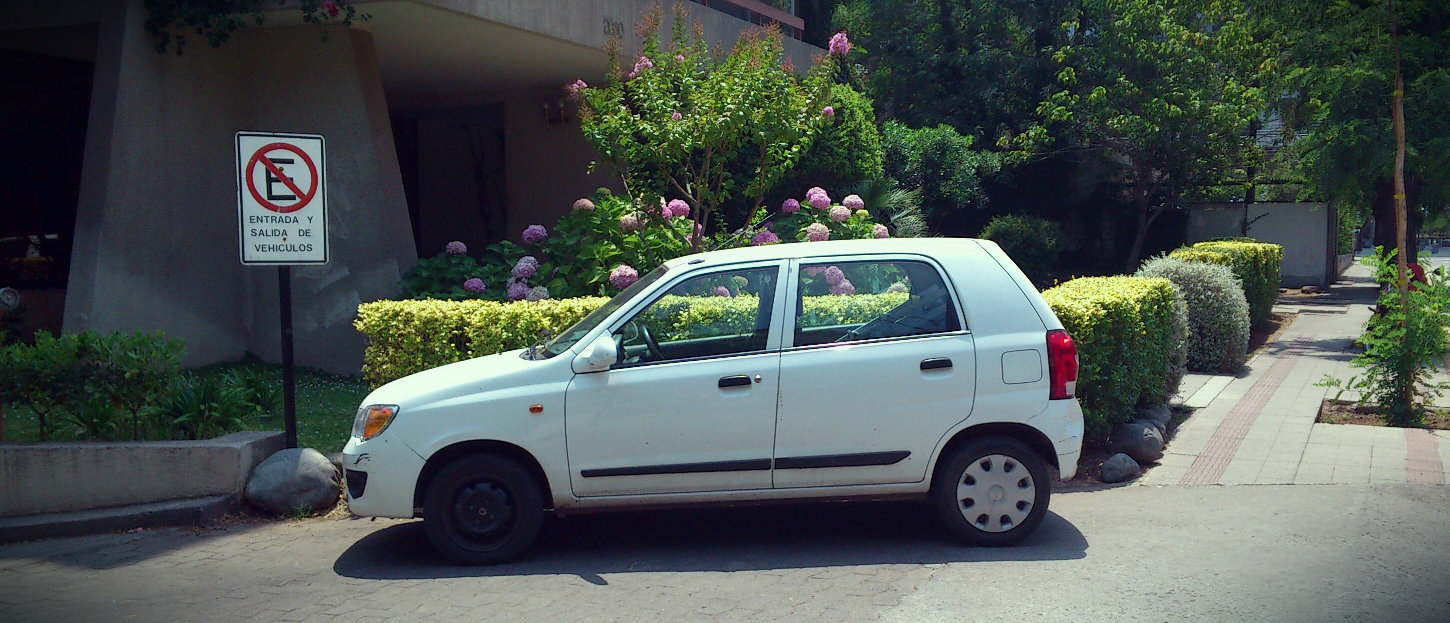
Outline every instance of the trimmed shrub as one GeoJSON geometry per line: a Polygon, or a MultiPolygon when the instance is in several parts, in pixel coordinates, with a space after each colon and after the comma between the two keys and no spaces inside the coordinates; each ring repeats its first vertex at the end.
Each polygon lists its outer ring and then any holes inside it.
{"type": "Polygon", "coordinates": [[[1197,372],[1237,372],[1245,362],[1249,333],[1249,307],[1236,276],[1225,266],[1183,259],[1175,256],[1150,258],[1138,271],[1138,276],[1166,278],[1180,290],[1187,305],[1190,336],[1187,351],[1187,369],[1197,372]]]}
{"type": "Polygon", "coordinates": [[[1160,402],[1164,396],[1172,371],[1175,300],[1172,282],[1158,278],[1116,276],[1074,279],[1041,293],[1076,342],[1079,358],[1079,373],[1076,392],[1083,409],[1087,427],[1086,442],[1103,446],[1114,425],[1132,420],[1135,407],[1160,402]]]}
{"type": "Polygon", "coordinates": [[[1053,221],[1027,215],[1008,214],[994,217],[980,233],[980,237],[996,242],[1033,281],[1040,286],[1049,282],[1060,255],[1063,236],[1062,228],[1053,221]]]}
{"type": "Polygon", "coordinates": [[[938,230],[942,221],[950,218],[957,212],[979,208],[987,203],[988,197],[982,186],[982,178],[993,174],[1001,168],[1001,157],[991,151],[973,149],[973,136],[960,134],[950,126],[944,124],[931,128],[913,129],[894,120],[887,120],[880,129],[885,154],[884,167],[885,174],[895,180],[904,188],[921,188],[921,209],[938,230]]]}
{"type": "Polygon", "coordinates": [[[1191,247],[1178,249],[1171,253],[1170,257],[1191,261],[1204,262],[1228,266],[1240,280],[1249,307],[1250,319],[1254,326],[1261,326],[1269,319],[1280,282],[1283,251],[1282,245],[1253,242],[1249,239],[1235,238],[1235,239],[1200,242],[1191,247]]]}
{"type": "MultiPolygon", "coordinates": [[[[363,377],[375,388],[403,376],[455,362],[525,347],[538,340],[544,331],[556,332],[565,329],[608,301],[602,297],[584,297],[569,299],[512,302],[419,300],[415,301],[379,301],[360,305],[354,327],[368,338],[363,365],[363,377]]],[[[707,334],[750,331],[754,324],[754,312],[758,305],[751,296],[670,296],[661,299],[651,309],[651,313],[667,315],[668,321],[655,324],[669,327],[660,337],[672,340],[689,338],[706,325],[718,328],[707,334]]],[[[886,293],[878,295],[828,296],[805,296],[803,306],[807,325],[862,323],[902,303],[906,293],[886,293]]]]}

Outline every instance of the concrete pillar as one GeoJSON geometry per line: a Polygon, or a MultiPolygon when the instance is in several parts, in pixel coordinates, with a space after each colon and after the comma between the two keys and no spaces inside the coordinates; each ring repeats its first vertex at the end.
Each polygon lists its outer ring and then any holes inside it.
{"type": "Polygon", "coordinates": [[[358,302],[394,296],[400,275],[416,256],[371,34],[334,26],[324,30],[309,26],[248,28],[217,50],[192,37],[183,55],[158,54],[144,31],[144,0],[112,4],[111,14],[102,18],[64,331],[155,329],[186,340],[188,366],[238,358],[249,350],[275,362],[280,356],[275,268],[240,265],[238,244],[235,131],[319,133],[327,140],[331,264],[293,269],[297,363],[356,374],[361,364],[362,338],[350,327],[358,302]]]}

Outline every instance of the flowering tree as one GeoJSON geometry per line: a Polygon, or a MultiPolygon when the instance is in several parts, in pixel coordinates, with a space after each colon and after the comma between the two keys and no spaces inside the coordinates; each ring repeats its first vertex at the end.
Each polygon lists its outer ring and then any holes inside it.
{"type": "MultiPolygon", "coordinates": [[[[783,43],[778,28],[745,31],[731,53],[720,60],[710,54],[699,23],[687,29],[687,15],[682,5],[675,5],[671,42],[660,41],[661,14],[657,6],[647,13],[637,28],[644,46],[627,71],[620,63],[618,38],[610,41],[611,71],[605,85],[591,87],[579,80],[568,87],[572,96],[580,100],[581,126],[587,140],[619,172],[629,197],[641,206],[665,195],[683,196],[691,210],[692,220],[706,227],[718,204],[740,191],[760,204],[767,189],[794,165],[835,111],[828,105],[832,74],[850,46],[844,34],[834,37],[829,51],[804,79],[797,80],[783,54],[783,43]],[[733,169],[750,171],[749,179],[736,179],[730,163],[743,160],[751,164],[733,169]]],[[[700,248],[697,236],[690,248],[700,248]]]]}

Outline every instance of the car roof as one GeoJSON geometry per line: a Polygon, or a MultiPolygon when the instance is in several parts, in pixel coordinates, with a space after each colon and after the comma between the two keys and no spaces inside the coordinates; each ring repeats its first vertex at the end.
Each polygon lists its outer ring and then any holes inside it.
{"type": "Polygon", "coordinates": [[[918,254],[941,258],[980,251],[981,247],[977,239],[961,238],[888,238],[884,239],[865,239],[775,244],[713,251],[684,256],[665,262],[666,266],[673,270],[686,265],[714,265],[785,259],[803,259],[854,254],[895,254],[899,253],[918,254]]]}

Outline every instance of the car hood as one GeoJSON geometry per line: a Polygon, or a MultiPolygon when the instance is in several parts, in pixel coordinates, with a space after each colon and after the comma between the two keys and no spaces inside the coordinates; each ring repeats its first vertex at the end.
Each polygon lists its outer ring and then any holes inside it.
{"type": "Polygon", "coordinates": [[[569,353],[543,360],[531,360],[520,357],[524,349],[520,349],[453,363],[410,375],[386,384],[375,390],[365,399],[364,404],[397,404],[402,412],[465,396],[469,396],[507,387],[516,387],[552,381],[565,381],[572,373],[569,353]]]}

